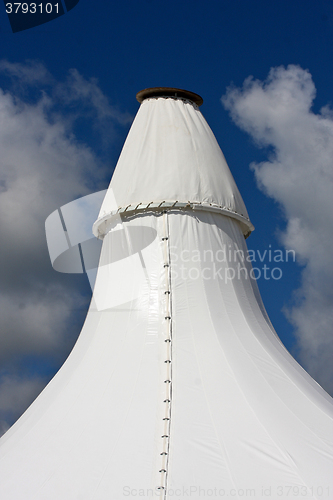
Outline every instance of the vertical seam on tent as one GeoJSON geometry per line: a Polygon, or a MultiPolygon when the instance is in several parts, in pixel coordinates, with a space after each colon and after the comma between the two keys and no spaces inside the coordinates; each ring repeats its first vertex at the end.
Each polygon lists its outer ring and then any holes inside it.
{"type": "Polygon", "coordinates": [[[165,500],[167,497],[167,484],[169,460],[170,440],[171,409],[172,399],[172,325],[171,280],[171,264],[169,240],[169,228],[167,211],[163,211],[163,234],[162,238],[164,259],[163,264],[165,275],[165,317],[166,330],[164,342],[166,346],[165,362],[165,398],[163,402],[165,406],[163,421],[163,433],[161,436],[163,443],[162,452],[160,453],[161,459],[161,467],[159,471],[161,475],[160,484],[157,488],[160,490],[161,496],[165,500]]]}

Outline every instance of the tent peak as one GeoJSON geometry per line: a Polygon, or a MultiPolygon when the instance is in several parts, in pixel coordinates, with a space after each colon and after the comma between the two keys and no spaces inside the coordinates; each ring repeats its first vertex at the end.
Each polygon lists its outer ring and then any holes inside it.
{"type": "Polygon", "coordinates": [[[178,98],[187,99],[193,102],[198,106],[201,106],[203,103],[203,98],[197,94],[193,92],[187,90],[175,88],[167,87],[155,87],[153,88],[147,88],[140,91],[136,94],[136,98],[138,102],[142,103],[145,99],[149,98],[158,97],[171,97],[178,98]]]}

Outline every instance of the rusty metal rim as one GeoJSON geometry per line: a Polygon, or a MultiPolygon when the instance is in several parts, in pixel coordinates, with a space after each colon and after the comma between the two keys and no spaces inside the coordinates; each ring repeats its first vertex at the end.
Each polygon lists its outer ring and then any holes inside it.
{"type": "Polygon", "coordinates": [[[157,87],[153,88],[147,88],[140,91],[136,94],[136,98],[141,104],[146,98],[161,97],[169,97],[182,98],[187,99],[195,103],[196,105],[200,106],[204,103],[202,97],[197,94],[193,92],[182,89],[166,87],[157,87]]]}

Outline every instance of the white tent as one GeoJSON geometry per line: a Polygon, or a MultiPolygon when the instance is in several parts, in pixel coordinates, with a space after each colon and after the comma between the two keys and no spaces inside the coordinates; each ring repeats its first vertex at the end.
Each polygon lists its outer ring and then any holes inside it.
{"type": "Polygon", "coordinates": [[[200,98],[195,94],[174,89],[158,88],[140,92],[137,97],[142,103],[128,136],[94,228],[94,233],[104,240],[92,303],[79,339],[64,365],[36,400],[0,441],[0,500],[119,500],[125,498],[201,499],[206,497],[236,499],[333,499],[332,472],[333,407],[331,398],[297,363],[282,345],[267,316],[248,262],[245,238],[253,229],[243,202],[216,139],[199,110],[200,98]]]}

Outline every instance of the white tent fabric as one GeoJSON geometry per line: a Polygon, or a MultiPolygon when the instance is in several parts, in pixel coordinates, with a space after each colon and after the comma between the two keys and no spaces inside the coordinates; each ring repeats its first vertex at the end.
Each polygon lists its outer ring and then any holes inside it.
{"type": "MultiPolygon", "coordinates": [[[[75,347],[62,368],[27,411],[0,440],[0,500],[117,500],[128,498],[192,499],[215,498],[288,499],[333,499],[332,476],[333,406],[331,398],[295,361],[280,342],[266,314],[252,273],[241,223],[221,213],[173,207],[159,212],[153,207],[117,220],[105,235],[93,298],[86,321],[75,347]]],[[[155,99],[156,106],[174,107],[184,106],[183,100],[155,99]]]]}
{"type": "Polygon", "coordinates": [[[99,217],[102,221],[104,216],[114,211],[114,199],[120,209],[134,209],[155,203],[170,202],[190,203],[225,212],[241,221],[244,234],[248,234],[254,229],[250,221],[246,208],[221,150],[209,126],[196,105],[184,99],[162,98],[152,98],[144,100],[133,123],[125,143],[110,185],[112,189],[108,192],[102,205],[99,217]]]}

